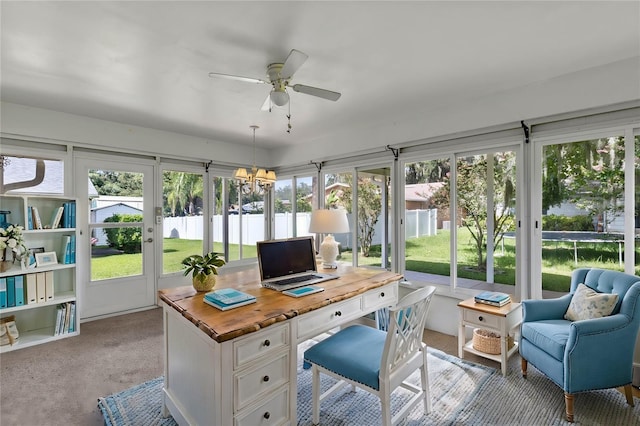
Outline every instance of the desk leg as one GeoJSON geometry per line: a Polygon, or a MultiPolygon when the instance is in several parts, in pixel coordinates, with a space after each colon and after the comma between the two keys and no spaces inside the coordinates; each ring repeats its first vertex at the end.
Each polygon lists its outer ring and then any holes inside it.
{"type": "Polygon", "coordinates": [[[459,358],[463,359],[464,357],[464,350],[463,348],[466,342],[466,328],[463,322],[462,318],[462,314],[460,313],[459,327],[458,334],[458,354],[459,358]]]}

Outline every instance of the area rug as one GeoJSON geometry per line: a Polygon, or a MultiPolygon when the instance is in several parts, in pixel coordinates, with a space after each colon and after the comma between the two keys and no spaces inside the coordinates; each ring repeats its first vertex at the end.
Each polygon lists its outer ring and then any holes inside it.
{"type": "MultiPolygon", "coordinates": [[[[564,396],[561,390],[530,365],[527,379],[522,378],[519,369],[519,357],[515,356],[510,360],[507,377],[503,377],[500,371],[453,357],[437,350],[429,349],[428,357],[432,412],[425,416],[421,403],[410,413],[404,424],[408,426],[431,425],[572,425],[564,421],[564,396]]],[[[177,425],[173,418],[161,418],[161,405],[163,377],[159,377],[142,384],[99,400],[98,405],[107,426],[177,425]]],[[[575,399],[576,425],[640,425],[640,401],[636,400],[636,407],[628,406],[623,395],[615,389],[578,394],[575,399]]],[[[335,395],[322,405],[320,423],[329,426],[376,425],[381,423],[379,400],[364,391],[351,392],[346,390],[335,395]]],[[[299,361],[298,376],[298,398],[297,425],[302,426],[311,425],[311,371],[303,369],[299,361]]],[[[407,396],[400,390],[395,393],[392,402],[393,411],[397,410],[407,396]]],[[[322,388],[330,386],[332,379],[324,377],[322,388]]],[[[419,383],[419,373],[411,377],[413,383],[419,383]]]]}

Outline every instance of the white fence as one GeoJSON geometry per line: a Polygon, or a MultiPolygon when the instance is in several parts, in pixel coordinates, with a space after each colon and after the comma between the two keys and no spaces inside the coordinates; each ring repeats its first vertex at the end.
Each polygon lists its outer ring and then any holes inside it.
{"type": "MultiPolygon", "coordinates": [[[[245,214],[243,215],[229,215],[229,244],[240,244],[240,219],[242,228],[242,245],[252,245],[259,241],[264,240],[264,214],[245,214]]],[[[163,237],[200,240],[203,236],[203,216],[189,216],[187,217],[166,217],[163,221],[163,237]]],[[[430,210],[410,210],[405,212],[406,239],[427,235],[437,235],[437,209],[430,210]]],[[[275,239],[293,237],[292,213],[276,213],[275,218],[275,239]]],[[[297,236],[311,235],[308,231],[311,213],[297,213],[296,220],[297,236]]],[[[214,215],[213,220],[213,233],[215,242],[222,242],[223,215],[214,215]]],[[[351,234],[336,234],[335,238],[343,248],[352,247],[351,240],[351,234]]],[[[372,244],[381,244],[382,225],[379,220],[376,225],[372,244]]],[[[350,214],[348,215],[349,223],[353,224],[350,214]]]]}

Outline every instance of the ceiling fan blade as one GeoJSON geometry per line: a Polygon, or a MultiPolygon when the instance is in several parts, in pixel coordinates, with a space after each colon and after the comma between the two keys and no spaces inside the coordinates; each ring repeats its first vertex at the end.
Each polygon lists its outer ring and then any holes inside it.
{"type": "Polygon", "coordinates": [[[272,93],[269,93],[266,98],[261,108],[262,111],[266,111],[271,112],[272,106],[272,104],[270,94],[272,93]]]}
{"type": "Polygon", "coordinates": [[[298,50],[292,49],[289,54],[285,61],[282,69],[280,74],[282,79],[289,79],[305,62],[308,58],[308,55],[298,50]]]}
{"type": "Polygon", "coordinates": [[[341,93],[331,91],[327,90],[299,84],[294,85],[290,86],[294,91],[314,96],[333,101],[337,101],[341,97],[341,93]]]}
{"type": "Polygon", "coordinates": [[[251,83],[253,83],[271,84],[271,83],[263,80],[249,77],[238,76],[234,75],[224,74],[220,73],[210,72],[208,77],[215,78],[220,78],[251,83]]]}

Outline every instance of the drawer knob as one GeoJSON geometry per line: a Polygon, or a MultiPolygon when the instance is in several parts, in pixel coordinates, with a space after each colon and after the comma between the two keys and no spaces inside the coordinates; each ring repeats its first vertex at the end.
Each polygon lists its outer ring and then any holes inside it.
{"type": "Polygon", "coordinates": [[[336,311],[335,314],[335,316],[339,316],[338,317],[342,315],[341,311],[336,311]]]}
{"type": "Polygon", "coordinates": [[[263,346],[268,346],[266,347],[270,346],[270,340],[268,339],[266,339],[263,344],[265,345],[263,346]]]}
{"type": "Polygon", "coordinates": [[[265,419],[269,419],[270,418],[270,414],[269,412],[265,412],[263,416],[265,419]]]}
{"type": "Polygon", "coordinates": [[[263,378],[264,383],[265,382],[268,382],[270,379],[271,378],[267,375],[266,374],[263,378]]]}
{"type": "Polygon", "coordinates": [[[380,296],[383,297],[385,297],[385,293],[383,292],[381,292],[380,296]]]}
{"type": "Polygon", "coordinates": [[[483,316],[480,316],[478,317],[479,321],[484,321],[484,320],[483,316]]]}

